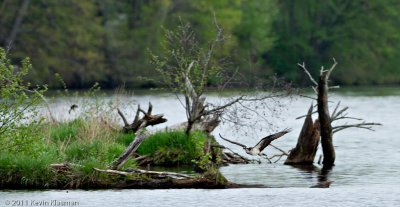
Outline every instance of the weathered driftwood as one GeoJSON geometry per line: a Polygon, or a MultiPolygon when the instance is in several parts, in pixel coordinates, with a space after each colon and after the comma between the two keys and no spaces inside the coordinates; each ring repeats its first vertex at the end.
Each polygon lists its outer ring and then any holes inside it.
{"type": "Polygon", "coordinates": [[[113,183],[113,187],[120,188],[131,188],[135,189],[142,188],[154,189],[177,188],[225,188],[230,187],[234,188],[241,187],[260,187],[258,186],[248,186],[231,183],[227,182],[225,178],[221,178],[210,176],[205,174],[197,176],[192,176],[180,173],[152,171],[137,169],[127,171],[107,170],[109,169],[104,170],[102,169],[94,168],[94,170],[101,173],[105,173],[109,175],[114,175],[126,177],[125,179],[121,179],[119,182],[113,183]]]}
{"type": "Polygon", "coordinates": [[[58,163],[50,164],[50,167],[54,169],[55,171],[60,172],[65,172],[71,170],[72,167],[79,168],[83,167],[83,165],[76,164],[72,163],[64,162],[66,163],[58,163]]]}
{"type": "Polygon", "coordinates": [[[236,153],[228,152],[222,152],[223,156],[221,162],[224,164],[245,164],[256,163],[260,163],[260,161],[258,160],[253,159],[249,159],[240,155],[236,153]]]}
{"type": "Polygon", "coordinates": [[[298,140],[296,147],[291,150],[289,155],[284,164],[291,165],[308,164],[312,164],[314,160],[318,146],[320,138],[319,127],[319,123],[318,118],[313,124],[312,116],[313,108],[312,104],[308,112],[301,131],[298,140]]]}
{"type": "Polygon", "coordinates": [[[147,175],[153,178],[157,178],[159,179],[163,178],[182,179],[193,179],[194,177],[184,174],[171,172],[167,172],[151,171],[139,169],[134,169],[127,171],[121,171],[106,169],[102,169],[94,168],[95,171],[102,172],[110,174],[114,174],[118,175],[127,176],[135,174],[138,174],[147,175]]]}
{"type": "Polygon", "coordinates": [[[163,117],[165,115],[161,114],[152,115],[152,105],[149,101],[149,104],[147,112],[141,109],[140,105],[138,105],[138,107],[134,120],[130,125],[122,112],[118,107],[117,109],[118,113],[124,122],[123,131],[127,133],[128,132],[133,131],[134,133],[138,131],[143,128],[145,128],[148,126],[153,126],[167,121],[168,120],[163,117]],[[140,118],[140,113],[143,113],[143,117],[140,118]]]}
{"type": "Polygon", "coordinates": [[[134,154],[140,145],[149,135],[143,132],[144,131],[139,131],[136,136],[136,137],[125,150],[117,159],[113,161],[110,167],[111,170],[116,170],[120,168],[128,159],[128,158],[134,154]]]}
{"type": "Polygon", "coordinates": [[[149,157],[145,155],[141,156],[139,156],[134,158],[138,166],[146,166],[154,162],[153,161],[150,157],[149,157]]]}

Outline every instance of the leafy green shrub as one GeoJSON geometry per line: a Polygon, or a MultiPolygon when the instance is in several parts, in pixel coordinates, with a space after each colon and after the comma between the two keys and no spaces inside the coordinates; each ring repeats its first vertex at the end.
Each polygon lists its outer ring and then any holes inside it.
{"type": "Polygon", "coordinates": [[[4,49],[0,47],[0,144],[1,142],[0,151],[8,150],[15,151],[20,151],[29,150],[29,143],[38,138],[38,128],[42,120],[38,116],[38,112],[34,106],[39,103],[43,92],[47,89],[45,88],[42,90],[37,87],[31,90],[29,83],[24,83],[23,79],[27,75],[30,68],[32,67],[28,58],[24,59],[19,67],[13,65],[7,57],[4,49]]]}

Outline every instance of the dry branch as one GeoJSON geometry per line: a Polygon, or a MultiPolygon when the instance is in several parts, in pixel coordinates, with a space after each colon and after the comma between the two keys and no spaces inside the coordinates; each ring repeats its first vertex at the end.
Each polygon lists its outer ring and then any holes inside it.
{"type": "Polygon", "coordinates": [[[315,86],[319,86],[318,85],[317,81],[313,78],[311,74],[307,69],[304,62],[302,64],[298,63],[298,66],[303,69],[303,71],[307,74],[311,81],[315,86]]]}
{"type": "Polygon", "coordinates": [[[149,101],[149,105],[146,113],[138,104],[138,107],[134,120],[131,124],[129,124],[126,118],[119,108],[117,108],[117,111],[124,123],[123,130],[126,133],[130,131],[136,132],[148,126],[153,126],[167,121],[168,120],[163,117],[165,115],[161,114],[152,115],[152,105],[149,101]],[[144,117],[140,117],[140,113],[142,113],[144,117]]]}
{"type": "Polygon", "coordinates": [[[336,126],[333,127],[333,133],[335,133],[342,130],[349,128],[359,128],[366,129],[371,131],[375,131],[371,128],[374,126],[383,125],[379,123],[375,123],[371,122],[372,123],[361,122],[363,123],[353,124],[348,124],[344,125],[336,126]]]}

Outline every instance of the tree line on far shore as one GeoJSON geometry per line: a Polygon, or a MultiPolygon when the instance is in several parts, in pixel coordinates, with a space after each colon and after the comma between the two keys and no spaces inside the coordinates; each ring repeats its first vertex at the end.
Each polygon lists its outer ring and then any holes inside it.
{"type": "MultiPolygon", "coordinates": [[[[232,74],[238,71],[241,84],[252,85],[264,82],[269,77],[275,74],[299,84],[306,82],[306,78],[295,64],[304,61],[308,63],[311,74],[319,74],[320,65],[329,65],[333,56],[343,69],[338,70],[333,82],[343,85],[355,85],[400,84],[400,43],[400,35],[397,30],[400,23],[400,3],[394,0],[380,1],[354,0],[331,0],[322,2],[314,0],[301,1],[277,0],[254,1],[236,0],[206,0],[194,1],[172,0],[124,0],[120,1],[104,0],[71,1],[67,0],[52,1],[46,0],[0,0],[0,46],[8,49],[9,56],[17,63],[26,56],[31,57],[34,67],[29,78],[32,83],[48,83],[50,87],[62,87],[62,83],[53,75],[58,73],[69,88],[83,88],[92,86],[94,82],[99,82],[103,88],[112,88],[123,85],[127,87],[152,87],[159,86],[161,78],[150,62],[149,50],[156,54],[169,46],[163,41],[165,29],[174,28],[184,22],[190,22],[202,47],[209,44],[208,40],[216,34],[214,20],[222,27],[228,38],[223,45],[214,49],[217,56],[231,58],[222,60],[221,65],[231,70],[232,74]]],[[[213,84],[212,78],[209,84],[213,84]]]]}

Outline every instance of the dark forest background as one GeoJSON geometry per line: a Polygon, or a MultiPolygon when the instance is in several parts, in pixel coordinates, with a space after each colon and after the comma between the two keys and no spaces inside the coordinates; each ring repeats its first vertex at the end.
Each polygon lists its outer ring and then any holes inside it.
{"type": "Polygon", "coordinates": [[[328,0],[324,1],[310,0],[154,0],[0,0],[0,46],[7,49],[13,61],[18,62],[25,57],[30,57],[33,64],[32,74],[29,81],[40,84],[45,83],[54,88],[62,86],[54,74],[59,73],[69,88],[83,88],[92,86],[97,81],[104,88],[112,88],[123,85],[127,87],[153,87],[158,85],[159,75],[150,63],[149,51],[156,54],[163,49],[164,29],[174,29],[183,22],[188,22],[192,25],[201,44],[206,47],[209,41],[215,34],[214,15],[228,38],[223,47],[218,48],[217,55],[225,58],[231,64],[224,64],[232,71],[238,70],[243,80],[251,85],[266,80],[274,74],[301,85],[308,82],[302,71],[295,65],[299,62],[306,62],[311,73],[318,73],[322,64],[328,67],[332,64],[332,57],[335,57],[339,64],[332,81],[342,85],[400,85],[400,0],[328,0]]]}

